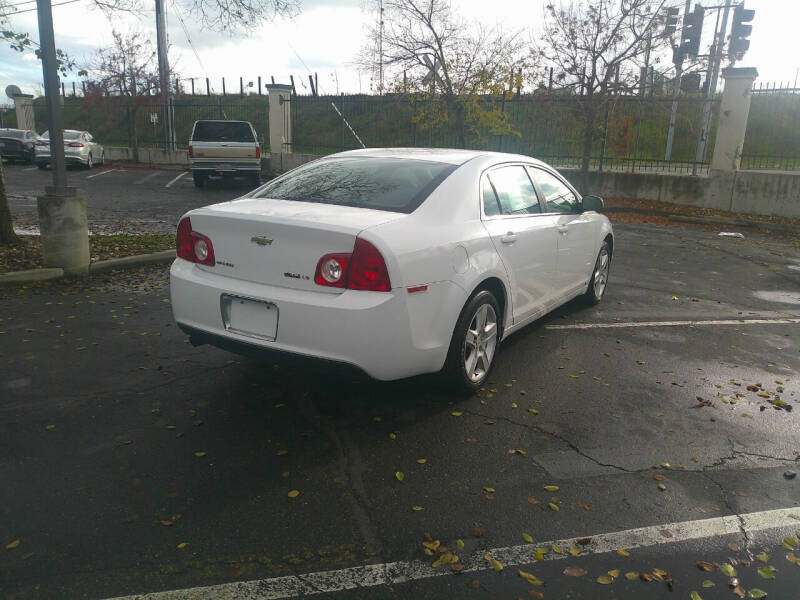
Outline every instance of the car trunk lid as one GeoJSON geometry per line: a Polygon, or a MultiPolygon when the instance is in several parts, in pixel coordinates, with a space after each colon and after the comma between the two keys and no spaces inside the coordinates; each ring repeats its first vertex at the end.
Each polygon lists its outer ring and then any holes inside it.
{"type": "Polygon", "coordinates": [[[361,231],[370,227],[405,217],[405,214],[354,207],[316,203],[257,198],[234,201],[200,209],[189,214],[193,230],[211,238],[217,265],[199,267],[228,277],[288,288],[340,294],[342,289],[316,285],[314,281],[314,273],[319,260],[324,254],[352,252],[356,238],[361,231]]]}

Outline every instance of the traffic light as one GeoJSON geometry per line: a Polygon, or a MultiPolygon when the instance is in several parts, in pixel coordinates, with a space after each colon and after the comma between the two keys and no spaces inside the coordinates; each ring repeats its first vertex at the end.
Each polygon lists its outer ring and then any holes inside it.
{"type": "Polygon", "coordinates": [[[697,56],[699,54],[704,14],[704,10],[702,6],[696,5],[694,11],[685,15],[684,20],[682,33],[680,50],[683,55],[697,56]]]}
{"type": "Polygon", "coordinates": [[[676,7],[669,7],[665,9],[666,15],[666,21],[663,33],[664,37],[668,37],[672,35],[676,32],[677,28],[677,24],[679,19],[679,9],[676,7]]]}
{"type": "Polygon", "coordinates": [[[753,20],[755,12],[753,9],[744,9],[744,2],[734,7],[733,22],[728,50],[729,57],[733,60],[741,60],[746,51],[749,49],[750,41],[748,38],[752,32],[752,25],[746,24],[753,20]]]}

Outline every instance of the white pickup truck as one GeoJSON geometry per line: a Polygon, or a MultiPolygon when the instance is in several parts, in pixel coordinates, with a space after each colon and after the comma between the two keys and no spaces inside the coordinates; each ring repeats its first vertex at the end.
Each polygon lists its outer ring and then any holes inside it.
{"type": "Polygon", "coordinates": [[[261,184],[261,151],[259,141],[252,124],[246,121],[218,120],[200,120],[195,122],[188,148],[189,160],[195,186],[203,188],[209,176],[215,175],[225,177],[232,177],[238,175],[246,177],[255,188],[261,184]]]}

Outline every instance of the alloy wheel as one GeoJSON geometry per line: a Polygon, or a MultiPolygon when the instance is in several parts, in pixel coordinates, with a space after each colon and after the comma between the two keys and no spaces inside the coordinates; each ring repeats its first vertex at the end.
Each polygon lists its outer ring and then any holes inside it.
{"type": "Polygon", "coordinates": [[[497,316],[494,309],[490,304],[486,303],[479,306],[469,323],[466,334],[463,355],[463,363],[466,375],[474,383],[481,381],[489,371],[496,351],[498,336],[497,316]]]}
{"type": "Polygon", "coordinates": [[[602,248],[598,257],[597,266],[594,273],[593,286],[596,298],[601,298],[604,292],[608,280],[610,261],[607,246],[604,245],[602,248]]]}

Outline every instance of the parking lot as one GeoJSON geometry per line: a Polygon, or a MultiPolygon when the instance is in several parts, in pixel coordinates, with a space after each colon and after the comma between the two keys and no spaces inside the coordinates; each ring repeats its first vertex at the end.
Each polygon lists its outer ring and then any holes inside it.
{"type": "MultiPolygon", "coordinates": [[[[772,598],[793,599],[800,588],[800,567],[786,558],[800,532],[800,409],[800,300],[800,248],[796,239],[747,233],[745,239],[719,238],[713,231],[619,224],[609,287],[601,305],[569,304],[504,341],[489,387],[470,399],[451,396],[431,376],[384,384],[336,368],[298,362],[276,364],[241,357],[207,346],[193,348],[171,320],[167,268],[159,267],[80,282],[0,289],[0,538],[0,585],[1,598],[107,598],[152,593],[148,598],[285,598],[326,593],[335,598],[687,598],[694,589],[704,598],[734,598],[730,578],[713,563],[729,562],[743,590],[762,589],[772,598]],[[443,545],[453,550],[442,565],[432,568],[443,545]],[[540,586],[519,575],[520,570],[542,580],[540,586]]],[[[247,189],[218,185],[199,191],[177,171],[99,169],[70,172],[71,183],[87,191],[91,225],[98,230],[171,231],[186,209],[235,197],[247,189]]],[[[11,207],[23,227],[35,225],[35,200],[51,174],[23,167],[6,168],[11,207]]]]}

